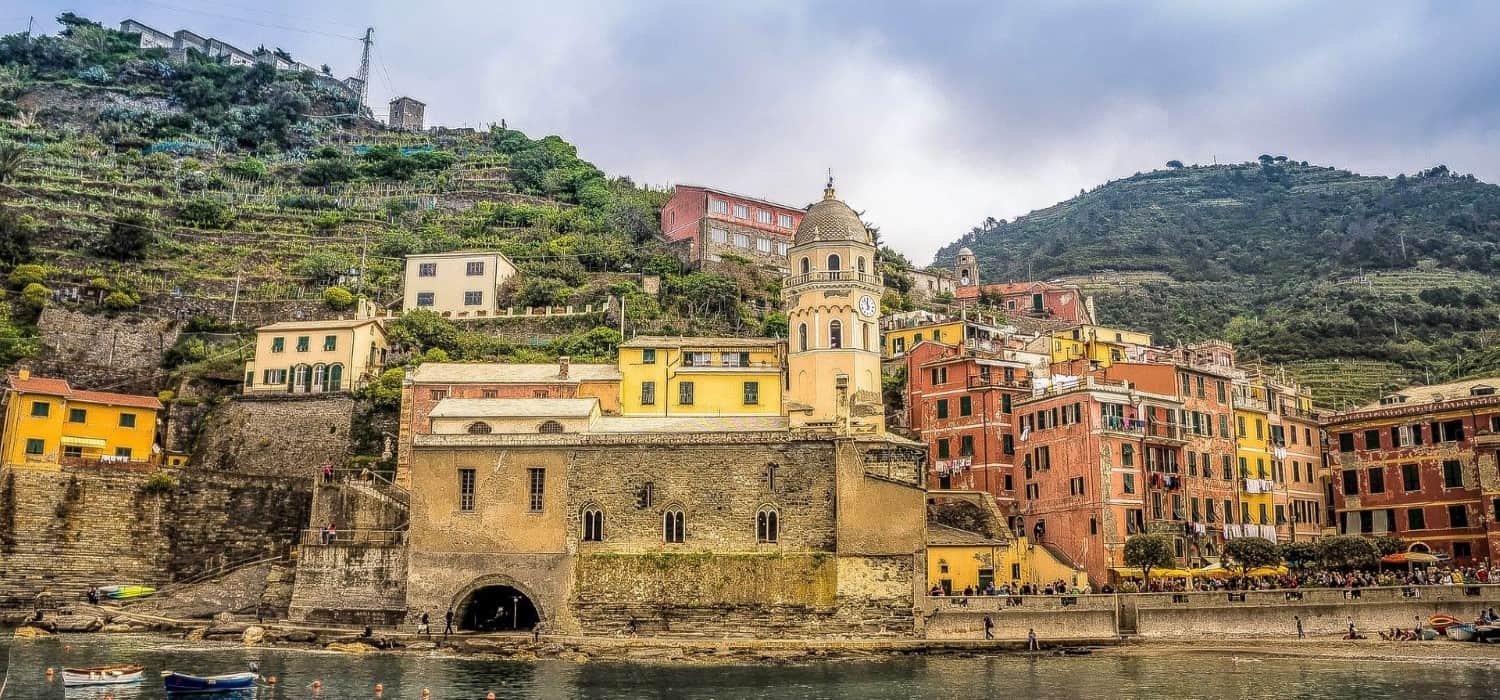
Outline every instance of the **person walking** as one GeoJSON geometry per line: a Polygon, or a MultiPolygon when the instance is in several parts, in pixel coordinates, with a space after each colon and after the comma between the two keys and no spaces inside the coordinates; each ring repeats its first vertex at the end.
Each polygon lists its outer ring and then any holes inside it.
{"type": "Polygon", "coordinates": [[[453,624],[454,614],[451,608],[447,610],[445,617],[445,628],[443,635],[445,639],[453,632],[453,624]]]}
{"type": "Polygon", "coordinates": [[[1038,639],[1036,634],[1034,628],[1028,629],[1028,636],[1027,649],[1033,651],[1038,651],[1040,648],[1038,639]]]}
{"type": "Polygon", "coordinates": [[[994,627],[994,622],[990,616],[986,615],[983,619],[985,639],[990,640],[994,639],[993,629],[994,627]]]}
{"type": "Polygon", "coordinates": [[[420,634],[426,635],[429,640],[431,638],[430,627],[430,620],[429,615],[425,610],[421,616],[417,628],[417,633],[420,634]]]}
{"type": "Polygon", "coordinates": [[[1301,639],[1305,638],[1303,623],[1299,615],[1294,616],[1297,638],[1301,639]]]}

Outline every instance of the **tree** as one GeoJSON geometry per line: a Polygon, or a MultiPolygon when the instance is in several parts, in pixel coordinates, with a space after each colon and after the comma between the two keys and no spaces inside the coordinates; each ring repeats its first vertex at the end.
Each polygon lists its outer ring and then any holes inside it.
{"type": "Polygon", "coordinates": [[[1129,537],[1126,541],[1124,551],[1124,560],[1127,566],[1141,569],[1144,581],[1149,584],[1150,573],[1153,568],[1166,568],[1174,566],[1176,562],[1172,540],[1169,536],[1162,534],[1137,534],[1129,537]]]}
{"type": "Polygon", "coordinates": [[[31,259],[31,240],[36,228],[35,222],[29,215],[24,215],[9,207],[0,206],[0,262],[11,265],[23,263],[31,259]]]}
{"type": "Polygon", "coordinates": [[[1229,540],[1224,546],[1224,555],[1239,569],[1241,578],[1247,576],[1249,570],[1265,566],[1272,566],[1280,563],[1280,557],[1276,545],[1267,540],[1257,537],[1242,537],[1229,540]]]}
{"type": "Polygon", "coordinates": [[[45,268],[36,264],[22,264],[14,267],[7,278],[10,287],[20,289],[32,284],[41,284],[46,281],[47,273],[45,268]]]}
{"type": "Polygon", "coordinates": [[[314,282],[320,284],[326,284],[334,281],[341,275],[348,271],[352,264],[352,260],[344,254],[329,249],[317,249],[292,266],[292,270],[295,274],[309,278],[314,282]]]}
{"type": "Polygon", "coordinates": [[[33,282],[26,285],[22,291],[22,297],[25,303],[34,309],[41,309],[51,297],[51,290],[40,283],[33,282]]]}
{"type": "Polygon", "coordinates": [[[384,409],[394,409],[399,407],[401,398],[401,390],[405,377],[405,370],[399,367],[388,369],[381,373],[377,379],[360,390],[361,398],[368,400],[377,408],[384,409]]]}
{"type": "Polygon", "coordinates": [[[9,182],[22,167],[27,159],[27,150],[22,144],[13,142],[0,143],[0,183],[9,182]]]}
{"type": "Polygon", "coordinates": [[[1281,559],[1293,568],[1304,568],[1314,566],[1318,561],[1318,548],[1314,542],[1304,541],[1283,543],[1278,548],[1281,559]]]}
{"type": "Polygon", "coordinates": [[[459,333],[455,325],[431,310],[418,309],[406,313],[389,324],[387,328],[387,335],[391,342],[411,350],[422,351],[433,348],[443,349],[451,354],[456,353],[459,333]]]}
{"type": "Polygon", "coordinates": [[[137,213],[126,213],[110,224],[108,231],[95,241],[92,249],[98,255],[122,262],[144,259],[146,251],[155,239],[151,220],[144,215],[137,213]]]}
{"type": "Polygon", "coordinates": [[[1259,162],[1263,164],[1269,164],[1275,161],[1272,155],[1266,154],[1261,154],[1258,158],[1259,162]]]}
{"type": "Polygon", "coordinates": [[[548,278],[533,278],[527,280],[522,286],[517,295],[517,302],[523,307],[542,307],[551,306],[559,302],[563,293],[566,289],[566,285],[559,280],[548,278]]]}
{"type": "Polygon", "coordinates": [[[1341,535],[1323,539],[1318,542],[1318,558],[1324,566],[1337,569],[1349,569],[1373,565],[1377,558],[1377,550],[1370,540],[1356,535],[1341,535]]]}
{"type": "Polygon", "coordinates": [[[355,300],[355,296],[348,290],[343,287],[336,286],[326,288],[323,294],[323,301],[330,309],[337,310],[345,310],[353,307],[355,300]]]}
{"type": "Polygon", "coordinates": [[[1166,167],[1173,169],[1180,169],[1185,167],[1182,161],[1173,159],[1166,162],[1166,167]]]}
{"type": "Polygon", "coordinates": [[[1371,542],[1379,556],[1384,556],[1401,552],[1405,550],[1405,544],[1399,537],[1388,535],[1372,538],[1371,542]]]}
{"type": "Polygon", "coordinates": [[[781,312],[771,312],[764,317],[761,325],[760,334],[765,337],[778,338],[786,338],[788,334],[789,322],[787,315],[781,312]]]}

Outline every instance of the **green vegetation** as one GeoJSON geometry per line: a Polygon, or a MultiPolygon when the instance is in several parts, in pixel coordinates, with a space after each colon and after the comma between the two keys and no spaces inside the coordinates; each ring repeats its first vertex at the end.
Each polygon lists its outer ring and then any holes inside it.
{"type": "Polygon", "coordinates": [[[1126,539],[1123,556],[1127,566],[1138,568],[1142,571],[1142,579],[1149,584],[1151,570],[1157,568],[1168,568],[1174,566],[1176,562],[1171,538],[1163,534],[1135,534],[1126,539]]]}
{"type": "MultiPolygon", "coordinates": [[[[1493,353],[1461,364],[1455,358],[1496,345],[1492,322],[1500,308],[1500,189],[1439,166],[1413,176],[1365,177],[1340,170],[1273,158],[1248,164],[1183,167],[1173,160],[1168,168],[1111,182],[1067,201],[1009,222],[990,219],[938,253],[938,260],[950,260],[961,245],[975,250],[987,281],[1069,276],[1095,294],[1101,322],[1149,330],[1158,343],[1175,344],[1221,336],[1237,344],[1245,356],[1280,363],[1359,361],[1379,363],[1392,383],[1429,375],[1432,380],[1500,370],[1493,353]]],[[[1319,401],[1335,404],[1367,400],[1389,386],[1368,385],[1355,392],[1333,392],[1335,382],[1310,382],[1319,401]]]]}
{"type": "Polygon", "coordinates": [[[1250,570],[1261,567],[1278,565],[1282,560],[1276,544],[1258,537],[1243,537],[1229,540],[1224,546],[1224,554],[1232,568],[1238,570],[1241,578],[1245,577],[1250,570]]]}
{"type": "Polygon", "coordinates": [[[1371,540],[1355,535],[1340,535],[1319,540],[1317,544],[1319,561],[1326,567],[1334,569],[1350,569],[1375,565],[1377,558],[1377,549],[1371,540]]]}

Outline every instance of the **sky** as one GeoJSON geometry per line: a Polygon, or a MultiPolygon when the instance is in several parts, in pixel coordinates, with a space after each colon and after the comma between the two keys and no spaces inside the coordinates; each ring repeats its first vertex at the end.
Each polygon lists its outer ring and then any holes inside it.
{"type": "Polygon", "coordinates": [[[1269,153],[1379,176],[1411,173],[1438,163],[1495,183],[1500,177],[1500,1],[1256,0],[1085,2],[1075,0],[906,2],[855,0],[825,2],[624,0],[522,2],[467,0],[12,0],[0,6],[0,32],[21,31],[32,14],[40,31],[56,31],[52,18],[67,9],[111,25],[128,16],[167,32],[186,27],[248,49],[277,45],[312,66],[327,63],[341,76],[357,71],[363,27],[375,27],[371,97],[380,115],[388,98],[407,94],[427,103],[427,124],[482,127],[500,120],[531,135],[559,134],[606,172],[652,186],[702,184],[800,206],[817,200],[830,168],[842,198],[882,230],[883,240],[919,263],[987,218],[1012,219],[1101,184],[1178,159],[1188,163],[1241,162],[1269,153]]]}

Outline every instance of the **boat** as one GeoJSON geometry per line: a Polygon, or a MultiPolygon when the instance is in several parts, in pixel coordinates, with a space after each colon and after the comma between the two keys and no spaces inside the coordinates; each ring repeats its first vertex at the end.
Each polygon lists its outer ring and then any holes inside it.
{"type": "Polygon", "coordinates": [[[107,591],[102,590],[108,598],[116,600],[126,600],[150,596],[156,592],[155,588],[147,586],[109,586],[107,591]]]}
{"type": "Polygon", "coordinates": [[[1481,642],[1500,642],[1500,624],[1491,624],[1487,625],[1475,625],[1475,640],[1481,642]]]}
{"type": "Polygon", "coordinates": [[[225,692],[253,688],[259,675],[249,672],[208,676],[199,676],[169,671],[164,671],[161,673],[166,692],[184,694],[225,692]]]}
{"type": "Polygon", "coordinates": [[[1466,642],[1475,640],[1476,635],[1476,626],[1469,624],[1461,623],[1451,625],[1446,628],[1445,633],[1451,640],[1466,642]]]}
{"type": "Polygon", "coordinates": [[[1462,621],[1450,615],[1440,613],[1432,615],[1428,619],[1428,625],[1441,634],[1451,625],[1460,624],[1462,621]]]}
{"type": "Polygon", "coordinates": [[[139,665],[115,665],[109,666],[82,668],[63,668],[62,673],[64,687],[70,687],[135,683],[142,681],[143,667],[139,665]]]}

